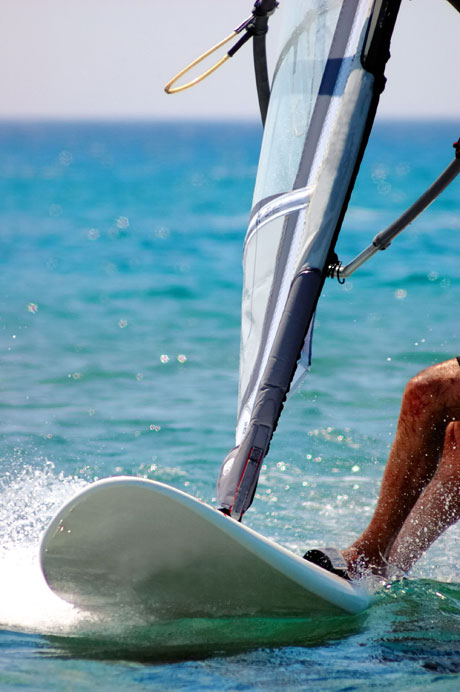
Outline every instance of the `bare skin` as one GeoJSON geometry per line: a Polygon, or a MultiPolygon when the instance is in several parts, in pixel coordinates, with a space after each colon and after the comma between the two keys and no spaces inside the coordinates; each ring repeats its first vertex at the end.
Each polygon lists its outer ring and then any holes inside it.
{"type": "Polygon", "coordinates": [[[392,567],[407,572],[428,547],[451,525],[460,518],[460,366],[455,358],[426,369],[410,380],[404,392],[396,434],[385,470],[376,509],[368,526],[360,537],[342,553],[352,573],[367,569],[378,574],[384,574],[392,567]]]}

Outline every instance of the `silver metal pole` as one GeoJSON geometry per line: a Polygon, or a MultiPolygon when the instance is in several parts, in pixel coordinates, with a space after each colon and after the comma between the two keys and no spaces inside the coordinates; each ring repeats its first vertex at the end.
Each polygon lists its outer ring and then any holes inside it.
{"type": "Polygon", "coordinates": [[[339,279],[343,279],[347,278],[371,257],[380,250],[384,250],[390,245],[391,241],[413,222],[417,216],[427,208],[457,176],[460,172],[460,156],[458,155],[449,165],[431,186],[417,199],[415,203],[404,212],[395,222],[375,236],[371,244],[347,265],[331,265],[329,268],[329,276],[335,277],[339,279]]]}

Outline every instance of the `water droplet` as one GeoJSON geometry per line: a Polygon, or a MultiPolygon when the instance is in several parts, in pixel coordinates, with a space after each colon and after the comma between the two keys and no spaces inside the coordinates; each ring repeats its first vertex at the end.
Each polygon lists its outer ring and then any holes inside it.
{"type": "Polygon", "coordinates": [[[99,230],[95,228],[92,228],[87,231],[87,236],[89,240],[95,240],[99,238],[100,236],[100,232],[99,230]]]}
{"type": "Polygon", "coordinates": [[[377,188],[378,192],[384,196],[386,196],[390,193],[392,189],[392,185],[388,182],[387,182],[382,181],[377,184],[377,188]]]}
{"type": "Polygon", "coordinates": [[[127,229],[129,226],[129,219],[125,216],[121,216],[117,219],[116,224],[119,229],[127,229]]]}
{"type": "Polygon", "coordinates": [[[161,227],[155,231],[155,235],[159,238],[162,239],[166,239],[169,235],[170,232],[168,228],[164,227],[161,227]]]}
{"type": "Polygon", "coordinates": [[[387,169],[385,165],[381,163],[377,163],[379,164],[374,165],[371,174],[372,179],[377,182],[380,181],[384,180],[387,176],[387,169]]]}
{"type": "Polygon", "coordinates": [[[66,150],[62,150],[64,151],[61,151],[58,157],[59,163],[64,166],[70,166],[73,160],[73,156],[71,152],[66,150]]]}

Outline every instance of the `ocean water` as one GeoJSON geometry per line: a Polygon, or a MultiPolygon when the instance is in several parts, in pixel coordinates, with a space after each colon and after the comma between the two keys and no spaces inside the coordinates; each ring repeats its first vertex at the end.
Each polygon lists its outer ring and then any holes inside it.
{"type": "MultiPolygon", "coordinates": [[[[166,482],[208,502],[215,502],[215,483],[222,458],[233,444],[237,391],[242,245],[256,171],[261,129],[256,123],[0,123],[0,350],[0,494],[0,690],[275,690],[458,689],[460,678],[460,546],[458,528],[453,526],[425,555],[406,580],[379,586],[370,609],[359,616],[307,619],[237,619],[160,623],[129,619],[115,612],[109,622],[78,610],[56,598],[46,587],[36,560],[40,536],[59,505],[94,479],[125,473],[166,482]]],[[[456,181],[411,228],[343,284],[328,280],[318,309],[311,374],[286,406],[262,474],[254,504],[246,516],[245,523],[299,553],[310,546],[349,544],[372,515],[406,380],[421,368],[459,354],[460,228],[460,181],[456,181]]],[[[374,129],[337,248],[341,260],[349,261],[426,188],[451,160],[459,123],[378,123],[374,129]]]]}

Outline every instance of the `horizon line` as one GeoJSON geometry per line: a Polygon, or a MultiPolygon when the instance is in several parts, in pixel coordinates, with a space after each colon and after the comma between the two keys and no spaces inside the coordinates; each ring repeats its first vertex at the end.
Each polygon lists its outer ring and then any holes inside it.
{"type": "MultiPolygon", "coordinates": [[[[186,117],[165,115],[155,116],[141,115],[137,116],[107,115],[80,115],[70,116],[19,114],[15,115],[4,115],[0,113],[0,124],[57,123],[67,124],[79,123],[98,124],[151,124],[155,123],[168,124],[196,124],[200,123],[209,124],[220,124],[218,123],[233,124],[263,125],[257,116],[237,116],[233,117],[217,116],[211,117],[194,115],[186,117]]],[[[421,116],[377,114],[374,122],[415,123],[428,123],[432,122],[447,123],[455,122],[460,124],[460,116],[452,115],[425,115],[421,116]]]]}

